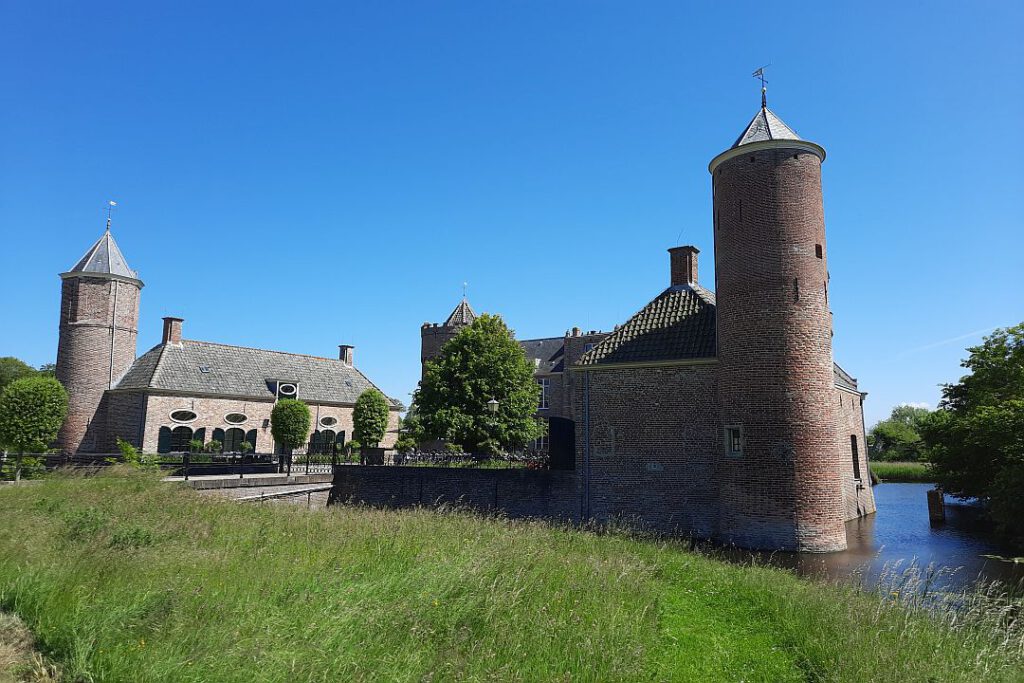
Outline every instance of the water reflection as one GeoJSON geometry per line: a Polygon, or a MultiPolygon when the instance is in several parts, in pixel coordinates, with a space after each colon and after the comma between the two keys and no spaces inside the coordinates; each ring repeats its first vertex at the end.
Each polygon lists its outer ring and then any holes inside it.
{"type": "MultiPolygon", "coordinates": [[[[940,580],[939,585],[951,589],[980,580],[997,580],[1009,583],[1024,581],[1024,565],[983,557],[987,555],[1013,556],[1014,551],[998,542],[982,522],[977,505],[960,503],[947,496],[947,522],[934,527],[930,525],[927,512],[926,493],[931,484],[889,483],[877,485],[874,489],[878,510],[876,514],[849,522],[847,526],[848,549],[844,552],[824,554],[780,553],[752,553],[759,561],[796,570],[798,574],[830,579],[863,578],[867,585],[874,585],[887,564],[916,562],[920,567],[933,566],[953,572],[940,580]]],[[[750,559],[751,553],[729,553],[733,559],[750,559]]]]}

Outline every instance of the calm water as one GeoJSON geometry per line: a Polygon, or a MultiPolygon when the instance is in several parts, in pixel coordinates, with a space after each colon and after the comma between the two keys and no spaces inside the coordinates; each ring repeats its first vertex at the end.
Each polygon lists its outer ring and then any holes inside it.
{"type": "Polygon", "coordinates": [[[863,576],[869,586],[874,584],[885,566],[901,561],[905,565],[914,561],[921,567],[932,565],[952,573],[940,579],[939,583],[952,589],[978,580],[1012,582],[1024,581],[1024,565],[983,557],[987,555],[1013,556],[1015,551],[1000,544],[980,521],[977,506],[958,502],[947,496],[946,501],[947,522],[932,528],[928,520],[926,492],[932,484],[886,483],[874,487],[878,513],[847,523],[848,551],[827,554],[774,553],[757,555],[760,559],[774,565],[795,569],[799,574],[833,579],[856,578],[863,576]]]}

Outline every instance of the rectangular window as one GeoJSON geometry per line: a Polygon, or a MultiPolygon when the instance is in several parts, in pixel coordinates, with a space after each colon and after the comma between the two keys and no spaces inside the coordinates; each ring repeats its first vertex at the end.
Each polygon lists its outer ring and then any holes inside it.
{"type": "Polygon", "coordinates": [[[743,431],[741,426],[727,426],[725,429],[725,449],[727,455],[735,457],[742,456],[743,452],[743,431]]]}
{"type": "Polygon", "coordinates": [[[855,434],[850,436],[851,441],[852,457],[854,478],[860,481],[861,477],[859,458],[857,437],[855,434]]]}
{"type": "Polygon", "coordinates": [[[533,444],[533,449],[538,452],[547,452],[549,447],[548,435],[538,437],[533,444]]]}
{"type": "Polygon", "coordinates": [[[549,400],[550,378],[542,378],[538,380],[538,382],[541,388],[539,409],[544,410],[549,408],[548,398],[549,400]]]}

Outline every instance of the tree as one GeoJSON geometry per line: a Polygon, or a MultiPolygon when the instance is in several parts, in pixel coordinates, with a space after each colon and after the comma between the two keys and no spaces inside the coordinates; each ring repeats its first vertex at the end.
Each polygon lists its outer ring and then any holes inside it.
{"type": "Polygon", "coordinates": [[[32,376],[36,374],[36,370],[19,359],[12,357],[0,357],[0,393],[12,382],[18,379],[32,376]]]}
{"type": "Polygon", "coordinates": [[[17,451],[18,455],[15,479],[20,478],[21,463],[24,452],[42,452],[54,441],[67,413],[68,401],[67,392],[56,379],[39,376],[29,376],[17,379],[7,385],[0,397],[0,446],[17,451]]]}
{"type": "Polygon", "coordinates": [[[533,376],[533,368],[501,317],[484,314],[443,346],[439,356],[426,364],[423,380],[414,395],[418,417],[425,439],[442,439],[460,444],[470,452],[494,452],[500,449],[521,446],[534,439],[542,432],[534,417],[538,405],[540,389],[533,376]],[[490,399],[498,400],[498,410],[494,415],[487,409],[490,399]]]}
{"type": "Polygon", "coordinates": [[[308,406],[301,401],[294,399],[280,399],[274,407],[271,414],[271,432],[276,442],[288,450],[300,447],[306,443],[310,432],[311,417],[308,406]]]}
{"type": "Polygon", "coordinates": [[[1024,480],[1024,324],[998,330],[984,339],[981,345],[969,348],[970,356],[961,365],[971,371],[955,384],[943,386],[943,399],[938,409],[920,423],[921,434],[938,481],[948,493],[961,498],[976,497],[988,503],[991,515],[1003,531],[1018,538],[1024,538],[1024,501],[1022,495],[1024,480]]]}
{"type": "Polygon", "coordinates": [[[56,373],[56,365],[53,363],[47,363],[39,366],[37,373],[44,376],[55,377],[56,373]]]}
{"type": "Polygon", "coordinates": [[[386,433],[389,416],[389,405],[387,400],[381,392],[374,388],[366,389],[358,398],[353,409],[353,438],[362,444],[377,446],[383,439],[386,433]]]}
{"type": "Polygon", "coordinates": [[[872,459],[884,461],[918,461],[923,455],[923,445],[919,431],[921,422],[932,412],[924,408],[907,405],[901,405],[894,408],[889,418],[878,423],[872,429],[867,437],[872,459]]]}

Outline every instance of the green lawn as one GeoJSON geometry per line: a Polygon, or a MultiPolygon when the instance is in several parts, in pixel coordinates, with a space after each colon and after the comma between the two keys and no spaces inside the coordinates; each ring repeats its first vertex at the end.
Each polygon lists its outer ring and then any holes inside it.
{"type": "Polygon", "coordinates": [[[929,464],[917,462],[894,462],[872,461],[869,468],[882,482],[918,482],[927,483],[936,481],[931,473],[929,464]]]}
{"type": "Polygon", "coordinates": [[[802,580],[780,570],[734,566],[667,543],[456,513],[342,508],[319,512],[285,506],[259,507],[201,497],[183,486],[159,483],[153,476],[121,471],[88,478],[60,477],[30,485],[0,488],[0,610],[19,614],[32,630],[45,657],[63,668],[66,680],[125,681],[428,681],[457,680],[520,681],[1020,681],[1024,676],[1022,632],[980,609],[961,614],[957,625],[891,604],[891,599],[802,580]]]}

